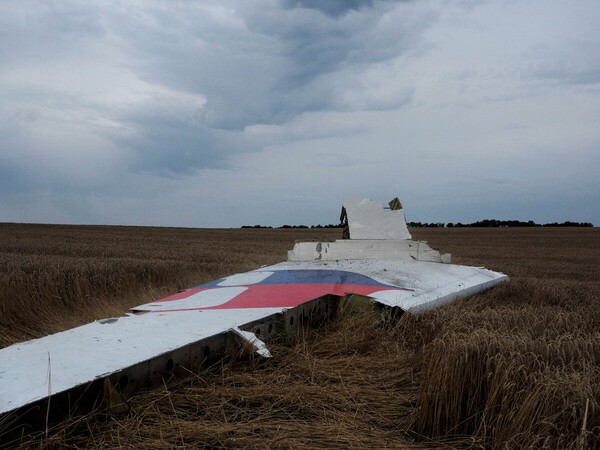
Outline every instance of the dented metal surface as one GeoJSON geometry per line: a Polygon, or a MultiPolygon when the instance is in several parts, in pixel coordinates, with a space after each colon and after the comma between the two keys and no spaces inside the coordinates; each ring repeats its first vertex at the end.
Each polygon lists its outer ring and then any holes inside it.
{"type": "Polygon", "coordinates": [[[113,390],[126,397],[140,388],[160,384],[165,376],[189,374],[207,361],[223,354],[230,345],[247,345],[263,357],[272,357],[267,347],[269,339],[282,336],[293,336],[307,323],[317,324],[335,317],[340,308],[375,306],[391,317],[406,311],[417,314],[478,292],[508,279],[505,275],[481,268],[447,264],[450,255],[441,255],[423,242],[411,241],[399,200],[389,211],[377,206],[384,214],[373,214],[375,202],[357,199],[345,199],[344,203],[352,239],[333,242],[298,243],[289,253],[287,262],[220,279],[135,308],[127,316],[102,320],[39,339],[17,344],[0,350],[0,415],[10,413],[35,421],[36,414],[46,409],[66,413],[85,396],[88,403],[103,401],[123,406],[113,390]],[[369,236],[363,240],[354,236],[369,236]]]}
{"type": "Polygon", "coordinates": [[[342,220],[346,217],[349,229],[349,239],[403,240],[412,238],[406,226],[404,211],[399,201],[397,203],[392,200],[393,208],[385,209],[377,202],[369,199],[354,197],[347,197],[343,199],[342,220]]]}
{"type": "Polygon", "coordinates": [[[438,251],[433,249],[424,241],[400,240],[337,240],[333,242],[301,242],[296,244],[293,249],[288,252],[288,261],[341,260],[369,260],[424,261],[450,263],[450,254],[441,255],[438,251]]]}

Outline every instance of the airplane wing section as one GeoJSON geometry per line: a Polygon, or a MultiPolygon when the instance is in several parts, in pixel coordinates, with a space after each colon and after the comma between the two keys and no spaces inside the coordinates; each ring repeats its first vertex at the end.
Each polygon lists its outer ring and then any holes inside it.
{"type": "Polygon", "coordinates": [[[33,423],[48,411],[58,414],[70,411],[75,404],[83,404],[88,396],[95,402],[107,383],[127,395],[142,387],[159,384],[165,376],[184,374],[226,351],[232,342],[249,343],[260,356],[271,357],[267,345],[270,338],[282,335],[294,335],[306,322],[327,320],[334,317],[342,302],[358,295],[380,308],[394,308],[398,311],[418,314],[484,290],[509,279],[506,275],[481,268],[449,264],[449,255],[441,255],[423,242],[406,239],[404,213],[395,202],[395,209],[383,210],[374,221],[367,220],[373,207],[373,201],[360,202],[355,199],[345,203],[351,238],[332,242],[300,242],[288,253],[288,261],[193,287],[179,293],[135,307],[126,316],[101,320],[59,333],[0,349],[0,422],[6,413],[33,423]],[[374,240],[382,232],[383,238],[374,240]]]}

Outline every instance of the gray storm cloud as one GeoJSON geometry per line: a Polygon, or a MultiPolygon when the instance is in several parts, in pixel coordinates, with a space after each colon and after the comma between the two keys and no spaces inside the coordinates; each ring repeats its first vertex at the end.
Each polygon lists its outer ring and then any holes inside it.
{"type": "Polygon", "coordinates": [[[338,17],[343,15],[349,12],[372,6],[374,2],[373,0],[331,0],[326,2],[315,0],[286,0],[282,3],[288,8],[304,8],[317,10],[329,16],[338,17]]]}
{"type": "Polygon", "coordinates": [[[10,39],[3,41],[2,53],[9,70],[4,90],[12,99],[11,110],[17,109],[21,114],[37,115],[38,128],[51,128],[75,120],[91,134],[97,134],[138,155],[134,160],[133,169],[159,172],[188,173],[195,168],[223,167],[235,152],[253,151],[258,147],[241,133],[245,127],[257,124],[282,124],[305,112],[391,109],[409,103],[412,91],[408,85],[382,99],[372,98],[361,83],[362,72],[368,67],[396,58],[406,50],[432,18],[426,13],[402,21],[392,2],[384,2],[374,9],[372,2],[331,2],[324,6],[309,2],[296,3],[250,2],[167,5],[161,2],[148,2],[141,6],[121,7],[91,2],[50,2],[40,9],[33,3],[12,4],[4,7],[4,20],[10,39]],[[165,112],[159,102],[169,97],[162,88],[204,98],[193,111],[185,102],[165,112]],[[123,78],[125,99],[113,98],[114,83],[121,83],[123,78]],[[34,80],[20,81],[20,71],[34,80]],[[149,86],[135,86],[136,78],[149,86]],[[98,121],[112,122],[112,130],[98,121]],[[134,93],[126,91],[127,85],[133,85],[134,93]]]}
{"type": "Polygon", "coordinates": [[[243,224],[229,215],[233,209],[255,223],[326,222],[325,211],[336,210],[339,199],[348,193],[381,197],[406,193],[414,202],[415,219],[452,221],[479,219],[478,210],[490,215],[537,214],[531,219],[600,221],[598,207],[585,208],[600,196],[593,168],[600,166],[598,128],[600,21],[597,5],[590,0],[577,0],[568,7],[561,2],[536,0],[503,3],[426,0],[422,1],[346,0],[280,0],[128,3],[72,0],[40,2],[11,0],[0,5],[0,220],[175,224],[216,226],[243,224]],[[561,212],[548,206],[558,196],[571,206],[561,212]]]}

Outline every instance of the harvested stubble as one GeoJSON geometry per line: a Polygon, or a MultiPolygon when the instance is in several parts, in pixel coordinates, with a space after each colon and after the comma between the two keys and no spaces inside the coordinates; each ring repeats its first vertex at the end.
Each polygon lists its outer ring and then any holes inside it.
{"type": "MultiPolygon", "coordinates": [[[[140,393],[132,399],[133,412],[127,417],[106,417],[100,412],[73,419],[31,445],[48,447],[259,448],[407,448],[416,439],[423,447],[548,448],[598,448],[600,439],[600,283],[597,272],[600,261],[600,232],[596,229],[414,229],[415,238],[428,239],[433,247],[453,253],[455,262],[483,266],[510,274],[512,282],[463,302],[415,318],[406,314],[392,330],[371,327],[370,319],[359,317],[337,321],[323,329],[310,332],[293,344],[272,346],[275,357],[266,363],[237,357],[183,380],[172,380],[160,389],[140,393]]],[[[122,239],[121,244],[97,253],[99,259],[125,254],[133,261],[154,255],[159,281],[136,280],[123,297],[116,292],[103,292],[101,297],[114,311],[153,293],[163,293],[160,280],[169,279],[166,290],[279,261],[295,239],[332,236],[323,231],[241,230],[172,230],[111,228],[122,239]],[[194,272],[193,264],[212,257],[224,262],[218,270],[194,272]],[[167,247],[185,242],[178,257],[167,247]],[[146,292],[135,299],[136,288],[146,292]],[[211,253],[225,246],[217,258],[211,253]],[[144,239],[144,233],[150,233],[155,239],[144,239]]],[[[75,296],[69,306],[78,320],[89,321],[100,311],[89,307],[99,300],[93,297],[81,303],[75,296]]],[[[21,338],[48,331],[47,325],[29,325],[21,338]]],[[[94,260],[93,234],[102,230],[85,228],[89,240],[88,257],[94,260]]],[[[52,236],[56,230],[40,227],[40,235],[52,236]]],[[[61,254],[74,255],[77,242],[61,254]]],[[[22,240],[13,238],[12,255],[22,240]]],[[[28,283],[23,279],[19,289],[26,290],[28,283]]],[[[12,331],[11,339],[19,339],[19,333],[12,331]]],[[[60,253],[58,244],[50,253],[60,253]]]]}

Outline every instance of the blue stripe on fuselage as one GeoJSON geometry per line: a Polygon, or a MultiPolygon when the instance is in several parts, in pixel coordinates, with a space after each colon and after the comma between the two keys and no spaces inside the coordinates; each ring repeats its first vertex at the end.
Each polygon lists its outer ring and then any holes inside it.
{"type": "MultiPolygon", "coordinates": [[[[395,287],[392,285],[384,284],[364,275],[353,272],[334,270],[322,270],[317,269],[313,270],[279,270],[275,271],[265,279],[255,284],[260,285],[287,284],[345,284],[370,286],[395,287]]],[[[201,288],[206,288],[219,287],[218,284],[224,281],[225,277],[196,287],[201,288]]]]}

